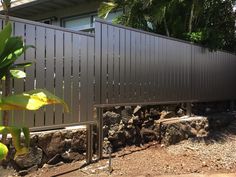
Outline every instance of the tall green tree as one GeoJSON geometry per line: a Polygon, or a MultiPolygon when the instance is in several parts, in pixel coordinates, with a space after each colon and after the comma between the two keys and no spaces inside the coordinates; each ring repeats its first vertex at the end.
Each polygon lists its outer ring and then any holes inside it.
{"type": "Polygon", "coordinates": [[[201,44],[212,49],[223,49],[236,52],[236,45],[235,26],[236,16],[232,6],[235,4],[236,0],[111,0],[108,2],[104,2],[100,5],[99,12],[99,17],[105,18],[112,10],[123,9],[123,15],[117,18],[114,22],[128,26],[156,33],[187,40],[201,44]]]}

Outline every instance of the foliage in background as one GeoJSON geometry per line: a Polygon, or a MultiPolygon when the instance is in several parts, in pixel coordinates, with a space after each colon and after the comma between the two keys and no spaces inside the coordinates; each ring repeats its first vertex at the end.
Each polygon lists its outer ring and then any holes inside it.
{"type": "Polygon", "coordinates": [[[236,52],[236,43],[235,24],[236,16],[232,6],[235,4],[236,0],[110,0],[110,1],[101,3],[99,10],[99,17],[106,18],[107,14],[114,10],[123,10],[123,14],[114,20],[114,22],[128,26],[152,32],[195,42],[201,44],[214,50],[219,49],[224,49],[229,51],[236,52]]]}

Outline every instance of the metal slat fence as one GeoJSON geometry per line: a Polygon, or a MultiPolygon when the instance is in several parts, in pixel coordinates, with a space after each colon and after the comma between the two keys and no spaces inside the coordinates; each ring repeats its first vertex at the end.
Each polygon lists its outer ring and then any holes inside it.
{"type": "MultiPolygon", "coordinates": [[[[94,107],[102,107],[120,105],[153,104],[187,102],[227,100],[232,100],[236,98],[236,86],[235,82],[236,70],[236,55],[221,51],[209,52],[208,49],[187,42],[118,25],[114,25],[100,20],[95,21],[95,35],[76,31],[16,18],[10,18],[14,28],[13,35],[22,36],[27,45],[33,45],[37,48],[27,50],[23,56],[19,59],[19,62],[36,60],[33,66],[26,68],[27,78],[20,80],[15,79],[12,83],[12,93],[17,93],[38,88],[45,88],[51,92],[64,99],[70,108],[70,114],[64,113],[62,108],[58,105],[47,106],[35,112],[27,111],[14,111],[12,114],[11,124],[24,124],[36,130],[59,128],[72,125],[95,123],[94,114],[94,107]]],[[[4,24],[3,16],[0,16],[0,30],[4,24]]]]}
{"type": "MultiPolygon", "coordinates": [[[[95,60],[94,51],[94,35],[85,33],[67,30],[63,28],[48,25],[15,18],[10,18],[13,25],[13,35],[18,36],[22,36],[26,45],[34,45],[35,49],[32,48],[26,51],[24,55],[19,58],[18,62],[31,61],[36,61],[32,66],[25,69],[27,76],[25,79],[15,79],[12,83],[12,93],[21,93],[21,92],[38,88],[44,88],[61,98],[63,98],[70,108],[70,113],[64,113],[63,108],[59,105],[54,105],[45,107],[37,111],[13,111],[11,125],[23,124],[36,129],[59,128],[75,124],[93,122],[92,107],[94,96],[94,64],[95,60]]],[[[1,30],[4,25],[3,16],[0,16],[0,24],[1,30]]]]}
{"type": "Polygon", "coordinates": [[[221,51],[217,51],[211,52],[207,49],[197,45],[184,41],[150,33],[118,25],[111,24],[101,20],[97,20],[95,27],[96,36],[94,40],[99,41],[96,47],[99,52],[96,59],[100,61],[100,67],[97,74],[100,74],[96,81],[101,83],[101,92],[100,99],[96,100],[97,106],[105,106],[145,104],[176,103],[181,102],[212,101],[223,100],[234,100],[236,96],[235,90],[236,86],[235,78],[236,74],[236,55],[221,51]]]}

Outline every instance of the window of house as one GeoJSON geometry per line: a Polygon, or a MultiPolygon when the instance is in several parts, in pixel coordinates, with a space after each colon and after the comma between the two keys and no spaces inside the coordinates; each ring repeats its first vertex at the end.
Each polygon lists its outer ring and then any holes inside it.
{"type": "MultiPolygon", "coordinates": [[[[97,14],[88,14],[90,15],[82,16],[78,16],[70,18],[66,18],[62,21],[63,23],[63,27],[74,30],[81,31],[93,31],[94,27],[94,22],[97,17],[98,17],[97,14]]],[[[118,12],[113,12],[109,13],[108,17],[107,17],[106,21],[110,22],[116,17],[122,14],[122,11],[116,11],[118,12]]]]}
{"type": "Polygon", "coordinates": [[[52,16],[52,17],[44,19],[38,20],[39,22],[47,24],[53,24],[53,21],[57,21],[57,18],[54,16],[52,16]]]}
{"type": "Polygon", "coordinates": [[[64,21],[64,27],[67,28],[79,31],[79,30],[83,30],[88,29],[92,27],[91,22],[91,17],[89,16],[85,17],[81,17],[70,19],[64,21]]]}
{"type": "Polygon", "coordinates": [[[47,24],[52,24],[52,21],[49,19],[45,20],[43,20],[40,22],[47,24]]]}

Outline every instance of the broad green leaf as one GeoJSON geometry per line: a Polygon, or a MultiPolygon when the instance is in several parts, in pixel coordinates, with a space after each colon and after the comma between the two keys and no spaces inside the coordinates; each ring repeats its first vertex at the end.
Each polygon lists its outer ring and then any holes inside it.
{"type": "Polygon", "coordinates": [[[98,10],[99,14],[98,12],[99,15],[98,16],[102,18],[106,19],[108,15],[111,11],[117,7],[117,4],[112,2],[103,2],[100,6],[98,10]]]}
{"type": "Polygon", "coordinates": [[[26,73],[20,70],[10,70],[11,76],[18,79],[23,78],[25,78],[26,77],[26,73]]]}
{"type": "Polygon", "coordinates": [[[14,63],[14,62],[25,50],[23,44],[22,38],[20,37],[10,37],[7,41],[5,47],[4,51],[3,51],[1,56],[0,57],[1,58],[0,65],[0,69],[10,64],[10,63],[14,63]]]}
{"type": "Polygon", "coordinates": [[[0,101],[0,110],[36,110],[42,107],[43,106],[53,104],[61,104],[63,105],[66,112],[70,111],[69,110],[68,107],[64,101],[56,96],[45,90],[41,89],[37,89],[35,90],[29,91],[21,94],[13,95],[3,98],[0,101]]]}
{"type": "Polygon", "coordinates": [[[24,68],[31,66],[34,62],[24,62],[26,63],[22,63],[14,64],[11,68],[11,69],[15,69],[24,68]]]}
{"type": "MultiPolygon", "coordinates": [[[[26,77],[26,73],[20,70],[19,70],[13,69],[15,70],[10,70],[11,77],[14,78],[18,79],[25,78],[26,77]]],[[[5,80],[6,79],[4,75],[2,78],[2,80],[5,80]]]]}
{"type": "Polygon", "coordinates": [[[9,66],[13,65],[13,64],[26,50],[30,47],[32,46],[22,46],[22,48],[20,48],[17,50],[16,50],[8,55],[4,60],[1,64],[0,62],[0,69],[2,68],[11,65],[9,66]]]}
{"type": "Polygon", "coordinates": [[[7,153],[8,155],[8,150],[7,146],[0,142],[0,160],[2,160],[6,159],[7,153]]]}
{"type": "MultiPolygon", "coordinates": [[[[12,31],[12,27],[11,23],[8,23],[3,29],[0,33],[0,57],[5,47],[5,43],[8,38],[10,38],[12,31]]],[[[1,57],[0,60],[1,62],[1,57]]]]}

